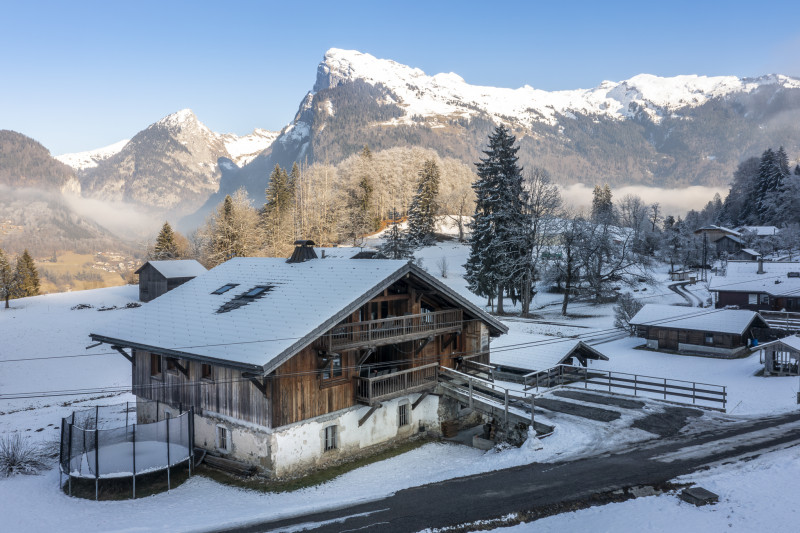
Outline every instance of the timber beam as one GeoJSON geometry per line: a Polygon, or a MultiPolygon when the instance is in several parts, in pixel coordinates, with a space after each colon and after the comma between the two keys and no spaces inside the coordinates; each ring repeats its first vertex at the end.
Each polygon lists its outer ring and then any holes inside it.
{"type": "Polygon", "coordinates": [[[365,352],[359,359],[356,366],[361,366],[369,357],[371,355],[375,352],[375,348],[369,347],[365,352]]]}
{"type": "Polygon", "coordinates": [[[372,405],[371,404],[369,411],[359,420],[358,425],[360,427],[366,422],[375,411],[381,407],[382,407],[382,403],[377,403],[372,405]]]}
{"type": "Polygon", "coordinates": [[[254,377],[248,377],[249,381],[265,396],[267,396],[266,378],[259,379],[254,377]]]}
{"type": "Polygon", "coordinates": [[[423,341],[421,345],[417,348],[415,350],[413,355],[415,356],[419,354],[427,345],[428,344],[434,340],[434,336],[427,336],[423,341]]]}
{"type": "Polygon", "coordinates": [[[430,393],[430,391],[423,391],[419,397],[412,405],[412,412],[430,393]]]}
{"type": "Polygon", "coordinates": [[[189,378],[189,374],[188,365],[187,366],[183,366],[177,359],[173,359],[173,363],[178,370],[187,378],[189,378]]]}
{"type": "Polygon", "coordinates": [[[120,353],[120,354],[131,362],[133,366],[137,366],[135,360],[132,355],[128,355],[121,346],[112,345],[111,348],[116,351],[120,353]]]}
{"type": "Polygon", "coordinates": [[[459,332],[454,332],[449,336],[447,340],[444,344],[441,349],[443,351],[449,346],[454,343],[454,342],[457,338],[459,334],[459,332]]]}

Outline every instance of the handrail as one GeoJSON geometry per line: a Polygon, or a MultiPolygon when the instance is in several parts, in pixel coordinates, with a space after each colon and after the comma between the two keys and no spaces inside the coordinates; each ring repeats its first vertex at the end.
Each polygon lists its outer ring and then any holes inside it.
{"type": "Polygon", "coordinates": [[[430,363],[428,364],[419,366],[404,370],[399,371],[384,375],[380,376],[371,377],[365,378],[359,377],[357,378],[361,380],[365,380],[369,382],[373,382],[375,381],[393,377],[400,375],[414,372],[433,367],[438,367],[440,363],[430,363]]]}
{"type": "Polygon", "coordinates": [[[366,378],[358,376],[354,377],[356,400],[365,401],[370,405],[383,399],[388,399],[404,393],[422,389],[431,385],[435,386],[438,381],[437,369],[440,363],[432,363],[380,376],[366,378]]]}
{"type": "Polygon", "coordinates": [[[331,350],[345,347],[406,336],[413,336],[434,331],[451,329],[456,330],[462,327],[463,319],[463,313],[461,309],[447,309],[426,313],[421,313],[396,317],[340,324],[332,329],[328,337],[331,350]]]}

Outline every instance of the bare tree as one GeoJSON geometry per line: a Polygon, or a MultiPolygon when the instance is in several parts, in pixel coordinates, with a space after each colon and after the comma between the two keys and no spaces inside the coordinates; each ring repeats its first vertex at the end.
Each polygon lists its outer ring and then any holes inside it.
{"type": "Polygon", "coordinates": [[[437,262],[437,267],[442,278],[447,278],[448,274],[449,265],[446,257],[442,256],[437,262]]]}

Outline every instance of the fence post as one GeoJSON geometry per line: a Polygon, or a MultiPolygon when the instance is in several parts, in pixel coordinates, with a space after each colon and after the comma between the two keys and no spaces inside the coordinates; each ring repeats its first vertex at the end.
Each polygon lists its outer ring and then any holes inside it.
{"type": "Polygon", "coordinates": [[[99,429],[99,405],[96,405],[95,424],[95,429],[99,429]]]}
{"type": "Polygon", "coordinates": [[[504,402],[505,421],[505,425],[506,439],[508,439],[508,424],[509,402],[509,394],[508,389],[505,389],[504,402]]]}
{"type": "Polygon", "coordinates": [[[726,405],[727,399],[726,386],[723,386],[723,411],[726,411],[726,405]]]}
{"type": "MultiPolygon", "coordinates": [[[[69,496],[71,496],[71,472],[72,450],[72,443],[73,425],[75,424],[70,423],[68,427],[68,439],[69,437],[68,446],[68,476],[69,496]]],[[[73,422],[74,422],[74,411],[73,413],[73,422]]]]}
{"type": "Polygon", "coordinates": [[[692,395],[693,405],[696,404],[696,383],[694,382],[692,382],[693,387],[692,388],[692,395]]]}
{"type": "Polygon", "coordinates": [[[536,434],[535,424],[534,403],[534,395],[531,395],[530,401],[531,417],[531,426],[534,430],[534,434],[536,434]]]}
{"type": "Polygon", "coordinates": [[[170,439],[169,424],[170,418],[165,416],[166,427],[167,455],[167,471],[168,491],[169,493],[170,487],[170,439]]]}
{"type": "Polygon", "coordinates": [[[63,441],[65,434],[65,420],[66,419],[62,418],[61,431],[60,435],[61,439],[59,454],[59,489],[61,492],[63,485],[63,452],[64,450],[63,441]]]}
{"type": "Polygon", "coordinates": [[[160,421],[159,420],[159,400],[156,400],[156,422],[160,421]]]}
{"type": "Polygon", "coordinates": [[[588,366],[586,367],[584,367],[584,378],[585,390],[588,390],[588,366]]]}
{"type": "Polygon", "coordinates": [[[133,436],[132,445],[132,463],[133,471],[132,469],[133,474],[132,478],[133,486],[133,492],[132,496],[135,500],[135,491],[136,469],[136,423],[132,427],[132,438],[133,436]]]}
{"type": "Polygon", "coordinates": [[[472,409],[473,407],[473,384],[471,379],[468,380],[469,388],[469,408],[472,409]]]}
{"type": "Polygon", "coordinates": [[[194,407],[191,405],[189,413],[189,436],[190,458],[190,477],[193,471],[194,465],[194,407]]]}
{"type": "Polygon", "coordinates": [[[634,374],[634,395],[637,396],[638,396],[638,391],[637,387],[638,375],[634,374]]]}
{"type": "Polygon", "coordinates": [[[126,402],[125,412],[126,414],[126,428],[127,428],[129,424],[128,423],[129,405],[129,402],[126,402]]]}
{"type": "Polygon", "coordinates": [[[99,430],[95,427],[95,469],[96,501],[99,499],[99,437],[99,430]]]}
{"type": "Polygon", "coordinates": [[[664,378],[664,398],[665,402],[667,398],[667,380],[668,379],[664,378]]]}

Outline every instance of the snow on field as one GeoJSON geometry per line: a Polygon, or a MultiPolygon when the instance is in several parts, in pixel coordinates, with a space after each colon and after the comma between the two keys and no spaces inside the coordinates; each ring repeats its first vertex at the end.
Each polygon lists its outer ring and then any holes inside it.
{"type": "Polygon", "coordinates": [[[776,486],[785,489],[795,487],[800,476],[800,455],[795,447],[765,454],[751,461],[725,465],[678,478],[677,483],[694,483],[719,495],[719,504],[699,507],[683,502],[673,493],[647,497],[570,512],[511,527],[495,529],[494,533],[539,533],[573,531],[613,532],[627,531],[648,532],[750,532],[757,531],[786,532],[797,531],[800,514],[796,504],[796,493],[792,490],[775,490],[776,486]]]}

